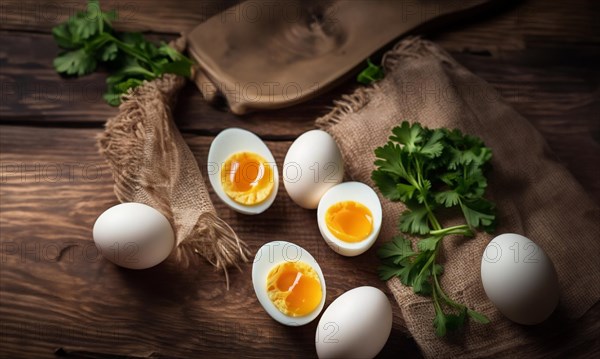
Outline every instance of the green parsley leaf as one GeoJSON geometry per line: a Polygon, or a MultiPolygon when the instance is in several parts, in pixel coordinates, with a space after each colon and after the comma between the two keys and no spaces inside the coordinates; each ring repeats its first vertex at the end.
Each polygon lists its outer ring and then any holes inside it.
{"type": "Polygon", "coordinates": [[[67,23],[64,23],[57,26],[52,29],[52,33],[55,40],[60,47],[64,49],[72,49],[77,48],[77,44],[75,43],[71,34],[67,23]]]}
{"type": "Polygon", "coordinates": [[[419,153],[425,157],[432,159],[437,157],[441,155],[444,149],[443,145],[441,141],[444,135],[442,131],[438,130],[430,132],[430,136],[426,143],[419,149],[419,153]]]}
{"type": "Polygon", "coordinates": [[[383,196],[395,201],[403,199],[402,194],[398,187],[401,184],[397,184],[397,176],[393,176],[383,171],[372,172],[372,179],[376,184],[383,196]]]}
{"type": "Polygon", "coordinates": [[[433,267],[432,272],[432,274],[434,274],[438,276],[444,273],[444,268],[443,266],[439,264],[435,264],[433,267]]]}
{"type": "Polygon", "coordinates": [[[490,202],[482,198],[466,201],[461,201],[461,207],[465,218],[470,228],[476,228],[480,227],[489,232],[493,231],[495,227],[495,222],[494,205],[490,202]]]}
{"type": "Polygon", "coordinates": [[[402,233],[403,232],[413,234],[425,234],[429,233],[431,229],[429,225],[427,217],[428,213],[427,208],[420,206],[415,206],[410,209],[405,211],[401,214],[399,223],[398,227],[402,233]]]}
{"type": "Polygon", "coordinates": [[[416,246],[422,251],[434,251],[436,248],[438,243],[441,239],[443,237],[432,236],[434,237],[428,237],[419,241],[416,246]]]}
{"type": "Polygon", "coordinates": [[[467,308],[467,313],[469,317],[470,317],[474,320],[480,323],[485,324],[489,323],[490,321],[486,316],[478,312],[468,309],[467,308]]]}
{"type": "Polygon", "coordinates": [[[379,273],[384,281],[397,276],[404,285],[411,286],[416,294],[432,296],[436,314],[433,323],[437,335],[444,336],[447,331],[459,329],[468,317],[480,323],[490,322],[484,315],[473,311],[454,301],[443,290],[437,278],[443,274],[444,267],[436,262],[442,240],[449,235],[474,236],[474,231],[480,229],[490,232],[494,229],[496,218],[494,204],[483,197],[488,186],[485,175],[492,153],[478,137],[463,134],[460,130],[436,129],[432,130],[415,123],[405,121],[393,129],[388,142],[375,150],[376,168],[371,177],[383,196],[392,201],[402,201],[408,208],[400,215],[398,228],[401,233],[426,236],[417,242],[416,250],[412,249],[411,241],[401,236],[395,237],[392,242],[384,245],[378,253],[383,263],[379,273]],[[447,208],[464,217],[465,224],[443,228],[436,217],[439,208],[447,208]]]}
{"type": "Polygon", "coordinates": [[[53,64],[57,72],[69,75],[74,75],[81,76],[95,71],[97,64],[93,54],[88,53],[84,48],[80,49],[61,53],[58,57],[54,59],[53,64]]]}
{"type": "Polygon", "coordinates": [[[409,259],[417,253],[413,251],[411,242],[406,238],[402,236],[395,236],[391,242],[385,244],[378,250],[378,254],[381,258],[386,259],[390,259],[393,263],[398,264],[405,263],[409,259]]]}
{"type": "Polygon", "coordinates": [[[384,73],[383,68],[372,63],[370,59],[367,59],[367,68],[366,68],[358,74],[357,79],[358,82],[364,84],[371,84],[380,80],[384,78],[384,73]]]}
{"type": "Polygon", "coordinates": [[[107,62],[112,61],[116,59],[118,54],[118,46],[114,43],[110,43],[104,46],[103,46],[101,50],[100,51],[100,60],[104,62],[107,62]]]}
{"type": "Polygon", "coordinates": [[[379,268],[379,276],[381,280],[386,281],[392,278],[397,277],[402,277],[403,273],[406,269],[406,267],[399,267],[395,266],[381,265],[379,268]]]}
{"type": "Polygon", "coordinates": [[[399,199],[404,202],[407,202],[413,199],[415,193],[418,189],[414,185],[410,184],[401,183],[397,183],[396,185],[396,189],[399,194],[399,199]]]}
{"type": "Polygon", "coordinates": [[[435,332],[437,336],[441,337],[445,336],[447,331],[446,324],[446,315],[441,311],[437,312],[437,310],[435,316],[433,323],[434,329],[435,327],[435,332]]]}
{"type": "Polygon", "coordinates": [[[379,172],[387,172],[401,178],[411,178],[411,176],[405,167],[405,163],[407,162],[407,156],[406,152],[402,150],[400,146],[389,141],[387,144],[375,150],[375,155],[379,159],[375,161],[375,165],[379,167],[379,172]]]}
{"type": "Polygon", "coordinates": [[[159,72],[164,73],[171,73],[182,76],[187,77],[191,77],[191,67],[189,62],[184,60],[177,60],[172,62],[168,62],[160,66],[159,72]]]}
{"type": "Polygon", "coordinates": [[[131,88],[137,87],[143,83],[143,80],[138,79],[134,78],[129,78],[126,80],[115,84],[114,89],[115,89],[117,93],[125,93],[131,88]]]}
{"type": "Polygon", "coordinates": [[[455,206],[459,203],[460,197],[460,196],[456,191],[448,190],[446,191],[439,192],[435,194],[435,200],[438,204],[443,205],[446,207],[451,207],[455,206]]]}
{"type": "Polygon", "coordinates": [[[121,98],[122,94],[120,93],[115,93],[110,91],[110,88],[103,96],[104,99],[109,105],[114,106],[118,106],[121,102],[121,98]]]}
{"type": "MultiPolygon", "coordinates": [[[[412,284],[413,290],[415,294],[424,295],[430,295],[432,292],[432,286],[428,279],[429,277],[427,273],[423,273],[425,274],[418,275],[413,279],[412,284]]],[[[415,268],[416,270],[416,267],[412,267],[415,268]]]]}
{"type": "Polygon", "coordinates": [[[452,331],[456,330],[460,328],[464,325],[465,322],[467,317],[466,312],[467,314],[467,310],[466,308],[462,308],[459,312],[459,314],[445,314],[446,320],[445,319],[446,328],[448,331],[452,331]]]}
{"type": "Polygon", "coordinates": [[[400,126],[392,129],[393,136],[390,136],[390,141],[397,142],[405,146],[409,153],[413,153],[417,146],[417,145],[422,139],[423,129],[420,124],[417,123],[411,124],[404,120],[400,126]]]}
{"type": "Polygon", "coordinates": [[[86,11],[78,12],[72,16],[65,22],[53,28],[52,33],[59,47],[67,51],[62,52],[53,62],[56,71],[63,74],[81,76],[88,74],[96,70],[99,64],[104,66],[112,73],[107,79],[107,92],[103,97],[111,105],[115,106],[120,103],[121,95],[125,93],[131,88],[141,85],[144,80],[152,80],[166,73],[170,73],[187,77],[191,76],[192,61],[163,42],[159,46],[145,39],[142,34],[129,32],[115,32],[112,27],[112,21],[117,19],[116,11],[102,12],[98,0],[89,0],[86,11]]]}

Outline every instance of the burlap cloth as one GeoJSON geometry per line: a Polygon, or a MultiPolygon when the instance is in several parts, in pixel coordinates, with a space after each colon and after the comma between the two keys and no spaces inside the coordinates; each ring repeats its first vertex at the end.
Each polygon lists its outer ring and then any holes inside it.
{"type": "MultiPolygon", "coordinates": [[[[490,85],[461,66],[445,52],[431,42],[412,38],[401,42],[382,59],[387,74],[383,80],[368,88],[362,88],[338,101],[332,112],[317,120],[317,125],[330,133],[336,140],[342,152],[348,174],[352,179],[375,186],[370,177],[374,166],[374,149],[386,142],[392,128],[403,120],[416,121],[433,128],[439,127],[458,128],[466,133],[480,136],[493,152],[493,169],[489,176],[489,188],[486,196],[497,203],[499,225],[495,234],[511,232],[525,235],[541,246],[553,261],[559,277],[560,293],[559,311],[567,317],[580,317],[599,299],[600,293],[600,211],[567,170],[556,160],[542,137],[529,122],[512,109],[490,85]]],[[[444,338],[436,338],[432,324],[434,313],[430,298],[418,296],[394,278],[387,283],[401,310],[403,322],[427,357],[479,357],[517,354],[528,345],[539,345],[531,334],[532,328],[512,323],[498,312],[485,295],[480,278],[480,264],[484,248],[494,236],[482,233],[469,240],[444,242],[444,272],[441,283],[451,297],[488,316],[492,324],[469,323],[461,334],[444,338]]],[[[384,213],[382,229],[377,246],[390,240],[395,233],[398,216],[406,208],[400,203],[393,203],[380,196],[384,213]]]]}
{"type": "MultiPolygon", "coordinates": [[[[225,273],[228,285],[227,267],[236,266],[248,260],[249,251],[230,226],[217,216],[202,175],[194,156],[175,124],[171,113],[178,94],[186,80],[182,77],[171,74],[166,74],[131,90],[122,99],[118,114],[107,121],[105,130],[98,138],[100,152],[106,159],[111,169],[115,183],[114,190],[117,197],[121,202],[137,202],[146,204],[160,211],[170,222],[175,232],[177,248],[174,253],[177,260],[186,266],[193,262],[193,257],[200,255],[225,273]]],[[[185,37],[170,44],[179,51],[185,48],[185,37]]]]}

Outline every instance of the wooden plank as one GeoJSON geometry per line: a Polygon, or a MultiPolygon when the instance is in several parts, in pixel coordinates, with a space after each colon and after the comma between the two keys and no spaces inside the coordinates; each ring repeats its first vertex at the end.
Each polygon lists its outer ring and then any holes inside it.
{"type": "MultiPolygon", "coordinates": [[[[97,129],[69,129],[2,126],[0,130],[0,234],[0,293],[0,332],[3,354],[9,357],[50,357],[56,348],[61,347],[68,351],[117,354],[143,357],[154,355],[173,357],[228,357],[233,353],[241,353],[250,358],[277,357],[314,357],[314,334],[316,322],[300,328],[283,327],[269,318],[255,299],[250,278],[250,264],[243,265],[242,272],[231,271],[231,291],[225,291],[223,276],[201,260],[187,271],[170,261],[143,272],[121,269],[100,258],[91,240],[91,228],[97,215],[116,202],[108,169],[94,147],[97,129]]],[[[219,214],[232,225],[254,251],[267,240],[289,239],[309,250],[317,259],[324,271],[327,282],[327,303],[345,291],[359,285],[374,285],[388,292],[375,275],[377,260],[373,250],[357,258],[342,257],[329,250],[320,237],[314,218],[314,211],[302,210],[291,202],[281,188],[273,208],[259,216],[243,216],[228,209],[210,192],[219,214]]],[[[584,357],[597,350],[599,344],[593,335],[600,326],[600,305],[596,305],[581,320],[571,321],[559,315],[551,321],[535,330],[535,335],[544,338],[560,353],[584,357]]],[[[394,305],[395,317],[392,335],[380,357],[419,356],[418,349],[400,330],[398,309],[394,305]]],[[[211,137],[187,135],[186,139],[201,165],[206,159],[211,137]]],[[[267,141],[280,164],[290,141],[267,141]]],[[[535,355],[537,348],[523,348],[524,352],[535,355]]]]}
{"type": "MultiPolygon", "coordinates": [[[[84,123],[90,126],[100,127],[106,119],[116,113],[116,109],[107,105],[102,98],[105,88],[105,73],[95,73],[85,77],[65,79],[58,75],[52,67],[52,60],[59,51],[50,35],[6,32],[1,32],[0,39],[6,49],[10,49],[10,54],[6,51],[0,53],[0,72],[1,92],[0,117],[3,123],[71,125],[84,123]]],[[[334,99],[353,89],[357,84],[352,81],[313,100],[290,108],[273,111],[250,114],[242,117],[233,115],[225,106],[218,108],[205,102],[194,85],[190,84],[182,93],[180,104],[177,108],[176,116],[179,127],[185,130],[214,135],[225,128],[242,126],[262,136],[273,138],[293,138],[314,127],[313,120],[327,112],[334,99]]]]}
{"type": "MultiPolygon", "coordinates": [[[[102,210],[115,203],[108,170],[95,150],[93,137],[99,129],[67,129],[0,126],[0,340],[3,357],[50,357],[54,347],[145,356],[154,352],[172,357],[228,356],[238,351],[249,357],[286,356],[299,357],[314,356],[314,323],[304,328],[283,328],[269,319],[257,303],[249,285],[249,264],[242,273],[232,273],[232,291],[225,292],[221,276],[204,263],[199,263],[196,271],[184,271],[169,263],[142,273],[118,269],[96,257],[89,237],[93,220],[102,210]]],[[[600,39],[599,2],[591,0],[556,2],[530,0],[496,15],[470,20],[442,32],[429,34],[468,68],[490,82],[541,131],[560,160],[564,162],[595,199],[600,203],[600,185],[596,163],[600,162],[598,89],[600,78],[597,62],[600,39]]],[[[83,6],[80,1],[7,1],[0,3],[0,28],[10,30],[0,34],[3,46],[0,52],[0,121],[15,125],[99,127],[113,111],[100,98],[104,88],[102,73],[78,80],[62,80],[50,67],[57,50],[48,33],[50,28],[83,6]],[[26,35],[13,30],[32,31],[26,35]]],[[[217,202],[218,210],[256,250],[265,238],[292,238],[315,254],[324,269],[328,283],[328,301],[353,285],[355,278],[383,287],[374,277],[375,258],[344,259],[324,247],[314,224],[314,212],[299,210],[281,192],[274,208],[262,216],[250,218],[233,213],[217,202]]],[[[320,101],[274,112],[256,114],[240,118],[204,104],[193,87],[186,88],[176,115],[179,126],[186,132],[212,135],[226,127],[241,126],[270,139],[288,140],[312,126],[312,120],[324,111],[339,94],[350,91],[355,84],[347,83],[320,101]]],[[[102,0],[103,7],[121,9],[121,21],[115,25],[122,30],[145,30],[175,34],[191,27],[229,4],[220,2],[134,0],[125,2],[102,0]]],[[[600,344],[583,339],[586,333],[598,333],[600,306],[596,305],[580,322],[567,323],[561,319],[534,332],[545,337],[550,346],[571,356],[590,357],[600,344]]],[[[418,356],[414,343],[401,334],[397,327],[382,357],[418,356]]],[[[188,141],[203,164],[210,138],[189,135],[188,141]]],[[[280,162],[289,142],[268,142],[280,162]]],[[[523,354],[535,354],[535,348],[524,348],[523,354]]]]}
{"type": "MultiPolygon", "coordinates": [[[[597,43],[600,39],[600,25],[596,20],[596,15],[600,6],[597,1],[589,0],[555,1],[532,0],[500,2],[486,14],[477,14],[461,20],[441,31],[435,31],[436,40],[449,49],[460,51],[465,49],[493,51],[525,49],[531,36],[541,36],[558,39],[563,43],[597,43]]],[[[217,0],[184,0],[167,2],[159,0],[132,0],[124,2],[115,0],[101,0],[102,9],[117,9],[120,14],[120,20],[114,23],[117,28],[126,31],[148,31],[177,34],[188,31],[207,18],[225,10],[238,1],[232,0],[223,1],[217,0]]],[[[82,1],[62,1],[52,0],[41,3],[34,0],[5,0],[0,7],[0,29],[43,32],[48,33],[50,28],[63,21],[70,15],[84,8],[82,1]]],[[[254,14],[247,14],[247,18],[242,14],[224,13],[232,20],[243,21],[254,18],[254,14]]],[[[398,15],[399,19],[408,16],[418,16],[408,0],[406,11],[398,15]]],[[[269,9],[258,9],[260,15],[267,16],[271,13],[269,9]]]]}
{"type": "MultiPolygon", "coordinates": [[[[221,12],[238,2],[234,0],[205,0],[201,1],[193,0],[166,1],[152,0],[130,0],[126,1],[110,0],[100,0],[101,8],[105,11],[116,9],[118,14],[118,19],[115,23],[115,27],[124,31],[148,31],[177,34],[188,31],[201,22],[217,13],[221,12]]],[[[34,0],[7,0],[2,2],[0,28],[5,29],[28,31],[49,32],[52,27],[64,21],[70,16],[86,8],[84,1],[63,1],[53,0],[41,2],[34,0]]]]}
{"type": "MultiPolygon", "coordinates": [[[[231,290],[226,291],[223,275],[200,260],[194,268],[183,270],[170,261],[144,272],[120,269],[99,257],[91,239],[91,230],[96,217],[104,210],[117,202],[112,191],[112,180],[107,166],[97,153],[94,138],[100,131],[96,129],[67,129],[1,126],[0,131],[0,152],[1,176],[0,197],[1,269],[0,284],[1,296],[0,317],[3,355],[11,357],[49,357],[56,347],[94,352],[146,356],[153,352],[170,357],[226,357],[234,353],[244,353],[244,357],[314,357],[316,321],[301,328],[283,327],[271,319],[256,300],[251,283],[251,264],[242,265],[242,272],[230,271],[231,290]]],[[[266,241],[285,239],[298,243],[314,255],[323,269],[327,283],[327,304],[345,291],[360,285],[372,285],[387,291],[385,284],[376,277],[377,260],[373,250],[357,258],[342,257],[330,250],[321,238],[315,219],[315,211],[304,210],[292,203],[281,185],[277,200],[267,212],[259,216],[246,216],[235,213],[220,202],[211,189],[211,196],[219,213],[255,251],[266,241]]],[[[414,343],[399,331],[397,306],[395,306],[395,329],[382,357],[417,356],[418,352],[414,343]]],[[[203,170],[211,137],[187,136],[187,140],[203,170]]],[[[290,141],[267,142],[277,161],[281,164],[290,141]]]]}
{"type": "MultiPolygon", "coordinates": [[[[596,59],[600,57],[600,46],[582,47],[574,46],[565,51],[552,47],[502,53],[497,56],[482,56],[465,53],[453,53],[458,61],[493,85],[509,103],[514,106],[541,131],[557,155],[596,199],[600,199],[600,184],[597,180],[597,169],[587,164],[600,162],[600,144],[593,136],[600,131],[600,123],[597,119],[600,111],[600,99],[597,92],[600,81],[600,73],[596,67],[596,59]],[[577,66],[563,66],[575,60],[577,66]]],[[[4,51],[0,56],[0,75],[1,87],[0,122],[7,124],[52,125],[88,127],[99,127],[117,110],[105,104],[101,98],[104,89],[103,73],[77,79],[63,79],[54,72],[50,64],[57,50],[49,35],[12,33],[3,32],[0,36],[0,41],[12,50],[10,56],[4,51]]],[[[242,117],[233,115],[225,109],[216,108],[204,102],[194,85],[190,84],[183,91],[174,115],[179,127],[185,132],[213,135],[227,127],[243,127],[269,139],[293,139],[313,126],[314,119],[327,112],[334,100],[357,86],[351,78],[334,90],[312,101],[286,109],[251,114],[242,117]]],[[[496,102],[499,98],[481,100],[496,102]]]]}
{"type": "MultiPolygon", "coordinates": [[[[553,1],[534,0],[501,2],[487,14],[460,21],[445,31],[439,33],[438,41],[455,50],[466,49],[511,50],[524,48],[528,36],[537,36],[542,35],[557,38],[564,42],[581,43],[598,42],[600,38],[600,25],[595,18],[600,4],[593,0],[553,1]]],[[[176,34],[188,31],[207,18],[226,9],[238,1],[205,0],[201,2],[194,0],[187,0],[167,2],[158,0],[133,0],[122,2],[115,0],[101,0],[102,9],[118,9],[121,18],[114,25],[121,30],[150,31],[176,34]]],[[[82,1],[60,1],[52,0],[41,3],[34,0],[8,0],[1,3],[0,29],[48,32],[50,28],[63,21],[70,15],[84,8],[82,1]]],[[[409,1],[405,12],[398,15],[400,20],[405,16],[417,16],[409,1]]],[[[258,9],[263,16],[270,14],[269,9],[258,9]]],[[[245,22],[244,13],[234,18],[245,22]]]]}
{"type": "Polygon", "coordinates": [[[487,14],[475,17],[454,25],[445,30],[429,34],[435,41],[441,44],[447,49],[458,52],[463,51],[487,51],[493,54],[497,54],[503,51],[511,51],[527,49],[539,46],[543,46],[546,41],[553,40],[557,46],[573,44],[598,44],[600,40],[600,24],[597,20],[597,14],[600,9],[598,1],[590,0],[556,1],[530,0],[532,1],[507,1],[498,3],[495,11],[491,11],[487,14]]]}
{"type": "MultiPolygon", "coordinates": [[[[59,51],[49,35],[1,32],[0,40],[11,53],[4,52],[0,53],[2,91],[1,118],[6,123],[21,123],[25,121],[70,123],[75,122],[91,122],[98,126],[117,110],[105,104],[101,97],[104,90],[104,74],[95,74],[75,79],[65,79],[56,74],[50,63],[59,51]]],[[[600,47],[596,46],[588,49],[579,47],[538,49],[506,53],[493,57],[454,53],[455,57],[468,68],[488,81],[500,91],[510,103],[517,105],[521,111],[535,122],[536,117],[544,118],[550,114],[564,116],[564,110],[586,105],[594,98],[599,76],[594,62],[600,55],[600,47]],[[563,65],[569,61],[577,61],[577,66],[567,67],[563,65]]],[[[177,119],[179,127],[185,130],[216,132],[227,127],[245,125],[259,134],[277,136],[296,135],[312,127],[312,120],[326,112],[334,100],[357,86],[352,79],[316,100],[286,109],[257,113],[241,117],[232,115],[224,109],[218,109],[205,103],[193,85],[189,85],[182,94],[180,104],[177,108],[177,119]]]]}
{"type": "MultiPolygon", "coordinates": [[[[432,34],[434,39],[450,50],[471,70],[484,78],[509,96],[509,100],[533,122],[553,122],[548,126],[560,129],[571,126],[567,119],[575,112],[592,123],[588,132],[595,131],[596,103],[590,104],[588,98],[597,96],[598,74],[595,62],[599,55],[599,25],[592,15],[598,7],[597,2],[577,0],[550,4],[540,1],[532,1],[516,6],[512,5],[496,16],[486,16],[473,24],[457,25],[445,33],[432,34]],[[543,101],[558,99],[561,108],[543,101]],[[491,57],[468,55],[472,52],[495,55],[491,57]],[[548,88],[548,76],[555,78],[552,88],[548,88]],[[579,65],[567,67],[563,65],[574,61],[579,65]],[[561,76],[553,76],[556,69],[561,72],[561,76]],[[518,99],[510,95],[519,93],[518,99]],[[528,83],[524,92],[524,80],[528,83]],[[554,111],[548,116],[550,107],[554,111]]],[[[85,78],[64,80],[54,73],[51,63],[58,50],[49,35],[16,33],[11,31],[0,33],[0,40],[10,52],[4,51],[0,53],[2,96],[0,115],[2,123],[70,125],[99,127],[115,110],[103,104],[101,97],[104,90],[104,74],[95,74],[85,78]]],[[[327,112],[333,100],[357,87],[352,79],[332,91],[312,101],[287,109],[251,114],[244,117],[233,116],[225,109],[207,105],[191,84],[181,96],[181,105],[177,107],[177,123],[183,131],[213,135],[224,128],[244,126],[264,137],[290,139],[313,127],[313,119],[327,112]]],[[[123,30],[142,30],[154,22],[159,32],[162,25],[184,24],[196,16],[204,17],[222,9],[222,4],[212,1],[198,5],[195,1],[184,1],[176,6],[152,1],[134,1],[121,4],[109,1],[105,7],[117,6],[129,21],[123,21],[123,30]],[[202,11],[194,11],[200,6],[202,11]]],[[[10,1],[2,4],[3,28],[45,31],[82,5],[78,2],[51,2],[45,7],[33,1],[10,1]]],[[[568,143],[560,148],[572,148],[568,143]]]]}

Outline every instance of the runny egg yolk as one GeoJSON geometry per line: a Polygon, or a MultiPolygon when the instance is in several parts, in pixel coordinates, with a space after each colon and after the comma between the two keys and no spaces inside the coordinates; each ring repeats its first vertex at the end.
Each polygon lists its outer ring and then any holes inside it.
{"type": "Polygon", "coordinates": [[[320,303],[322,298],[322,289],[318,274],[311,266],[304,262],[299,261],[297,262],[285,262],[274,267],[269,273],[267,279],[267,292],[270,299],[282,314],[294,317],[298,317],[306,315],[314,311],[320,303]]]}
{"type": "Polygon", "coordinates": [[[327,227],[335,237],[343,241],[352,243],[359,242],[365,239],[371,234],[373,227],[373,217],[371,211],[365,206],[357,202],[351,201],[343,201],[334,204],[328,208],[325,216],[325,220],[327,227]]]}
{"type": "Polygon", "coordinates": [[[238,152],[230,156],[225,162],[221,170],[221,184],[224,191],[228,196],[236,202],[245,205],[255,205],[264,201],[272,193],[274,186],[273,173],[272,168],[263,157],[255,153],[249,152],[238,152]]]}

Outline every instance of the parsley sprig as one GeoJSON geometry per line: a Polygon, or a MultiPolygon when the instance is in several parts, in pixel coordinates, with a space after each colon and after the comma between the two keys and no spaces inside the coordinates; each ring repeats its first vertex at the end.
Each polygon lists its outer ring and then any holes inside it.
{"type": "Polygon", "coordinates": [[[404,121],[400,126],[394,128],[388,142],[375,150],[377,169],[372,172],[372,178],[383,195],[393,201],[402,201],[408,208],[400,217],[398,228],[402,233],[422,236],[414,249],[409,239],[401,235],[394,237],[392,241],[382,246],[378,253],[383,263],[378,273],[383,281],[397,276],[403,284],[412,287],[414,292],[421,295],[432,296],[435,313],[433,323],[437,336],[444,336],[447,331],[461,328],[468,317],[480,323],[489,323],[487,317],[451,299],[445,292],[440,284],[440,277],[445,269],[438,262],[444,237],[455,235],[470,237],[479,229],[490,232],[495,229],[495,205],[484,198],[487,182],[484,172],[492,155],[491,150],[477,137],[462,134],[459,130],[430,129],[404,121]],[[436,216],[440,211],[458,209],[463,216],[466,223],[444,228],[436,216]]]}
{"type": "Polygon", "coordinates": [[[382,79],[385,75],[384,71],[382,66],[375,65],[369,58],[367,61],[367,67],[360,72],[357,76],[357,82],[368,85],[376,82],[382,79]]]}
{"type": "Polygon", "coordinates": [[[191,75],[192,61],[163,42],[157,45],[145,39],[141,33],[129,32],[116,32],[113,28],[111,22],[117,19],[117,14],[114,10],[107,12],[101,11],[98,0],[89,0],[86,11],[76,13],[65,22],[53,28],[52,33],[59,47],[65,50],[54,59],[53,64],[57,72],[65,75],[76,76],[81,76],[94,72],[100,64],[104,66],[112,73],[106,80],[108,88],[103,98],[114,107],[120,103],[122,94],[126,93],[128,89],[141,85],[144,80],[152,80],[166,73],[171,73],[187,77],[191,75]]]}

